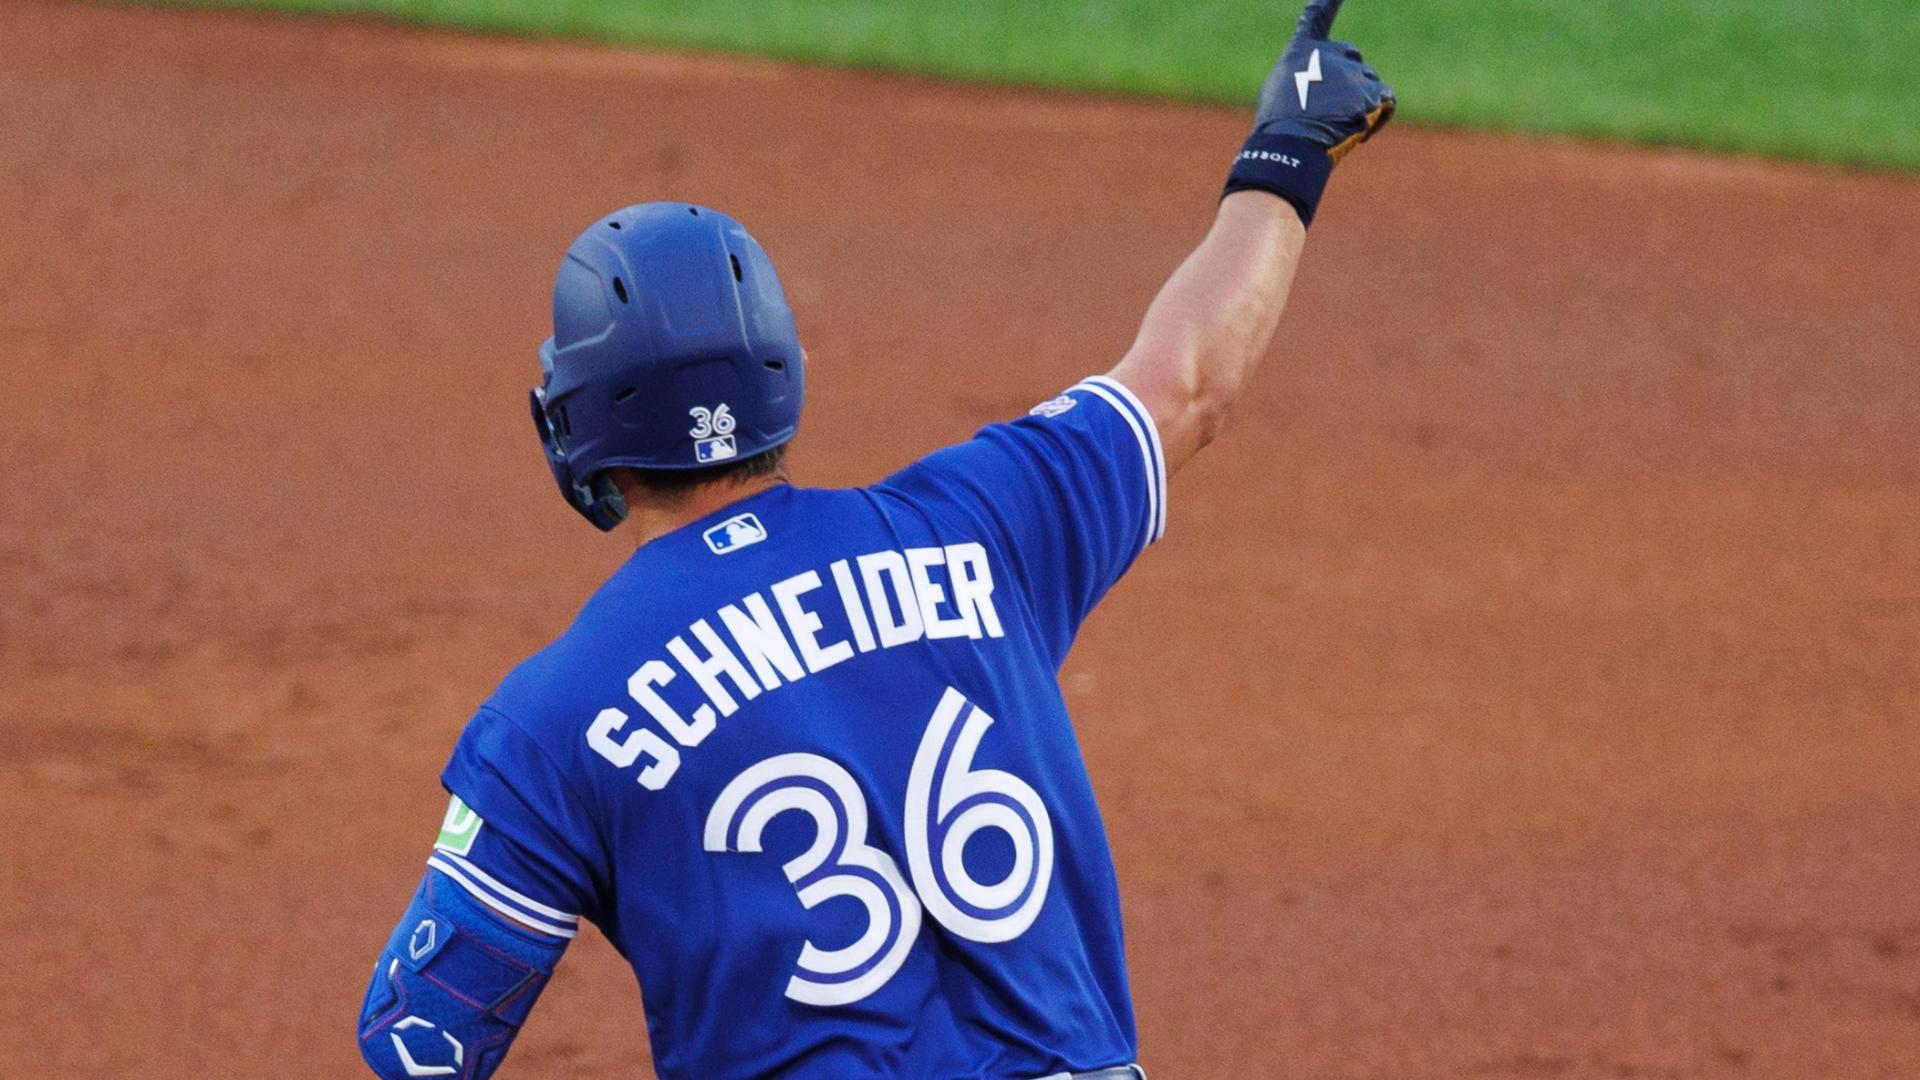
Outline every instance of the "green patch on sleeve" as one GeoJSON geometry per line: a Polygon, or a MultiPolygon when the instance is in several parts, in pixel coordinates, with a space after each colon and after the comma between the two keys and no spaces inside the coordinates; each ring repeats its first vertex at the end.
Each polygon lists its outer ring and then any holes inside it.
{"type": "Polygon", "coordinates": [[[464,856],[470,853],[484,822],[482,818],[455,795],[451,800],[434,848],[464,856]]]}

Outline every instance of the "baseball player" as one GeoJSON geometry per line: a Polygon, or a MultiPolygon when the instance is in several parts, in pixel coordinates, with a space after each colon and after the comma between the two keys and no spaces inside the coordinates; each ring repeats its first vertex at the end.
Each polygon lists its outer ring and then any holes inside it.
{"type": "Polygon", "coordinates": [[[496,1071],[581,921],[593,921],[635,969],[661,1078],[1105,1080],[1140,1077],[1114,869],[1091,785],[1055,678],[1084,617],[1167,524],[1167,479],[1211,439],[1273,336],[1307,232],[1335,162],[1389,120],[1395,98],[1351,45],[1328,39],[1340,0],[1313,0],[1260,95],[1254,132],[1232,165],[1212,231],[1161,291],[1119,366],[864,489],[826,491],[788,483],[784,453],[800,419],[805,357],[772,262],[738,222],[707,208],[674,202],[632,206],[593,224],[568,250],[554,289],[554,325],[531,406],[548,462],[568,503],[603,531],[623,527],[637,547],[556,641],[512,671],[467,725],[441,778],[453,797],[422,882],[378,959],[356,1030],[363,1056],[378,1076],[484,1078],[496,1071]]]}

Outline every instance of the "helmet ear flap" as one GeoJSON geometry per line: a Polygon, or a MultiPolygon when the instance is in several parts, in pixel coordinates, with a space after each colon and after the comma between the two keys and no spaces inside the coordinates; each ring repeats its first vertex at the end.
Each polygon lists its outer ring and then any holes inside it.
{"type": "Polygon", "coordinates": [[[590,486],[591,507],[581,511],[600,531],[609,531],[620,525],[628,516],[629,508],[623,494],[607,473],[603,472],[592,479],[590,486]]]}
{"type": "Polygon", "coordinates": [[[604,471],[583,484],[567,457],[563,440],[546,408],[545,386],[530,390],[530,411],[551,472],[557,485],[570,506],[602,531],[610,531],[620,525],[629,514],[624,495],[604,471]]]}

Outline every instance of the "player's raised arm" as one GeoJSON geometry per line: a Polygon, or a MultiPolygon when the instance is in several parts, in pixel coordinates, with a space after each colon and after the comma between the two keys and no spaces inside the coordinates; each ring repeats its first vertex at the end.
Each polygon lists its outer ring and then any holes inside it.
{"type": "Polygon", "coordinates": [[[1342,0],[1313,0],[1302,13],[1294,35],[1261,90],[1253,132],[1234,162],[1214,225],[1204,241],[1167,282],[1148,311],[1135,344],[1111,374],[1142,399],[1159,428],[1169,474],[1211,440],[1274,336],[1314,213],[1335,163],[1391,119],[1395,96],[1351,44],[1327,39],[1342,0]]]}

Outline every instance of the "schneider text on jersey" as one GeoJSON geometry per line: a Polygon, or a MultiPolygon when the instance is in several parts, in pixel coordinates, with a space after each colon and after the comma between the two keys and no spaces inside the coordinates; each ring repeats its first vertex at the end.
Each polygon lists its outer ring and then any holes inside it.
{"type": "Polygon", "coordinates": [[[858,656],[927,639],[1002,637],[1005,633],[992,601],[993,579],[983,545],[970,543],[880,551],[830,563],[825,579],[816,569],[792,576],[721,607],[711,618],[696,619],[685,632],[668,639],[659,654],[639,666],[627,680],[628,694],[654,726],[617,707],[602,708],[585,729],[587,742],[596,753],[622,770],[646,760],[636,779],[649,791],[664,788],[678,770],[681,748],[695,748],[715,730],[719,718],[731,716],[741,703],[858,656]],[[684,675],[697,687],[702,702],[685,713],[671,705],[662,691],[684,675]],[[851,639],[824,641],[821,605],[836,605],[843,613],[851,639]]]}

